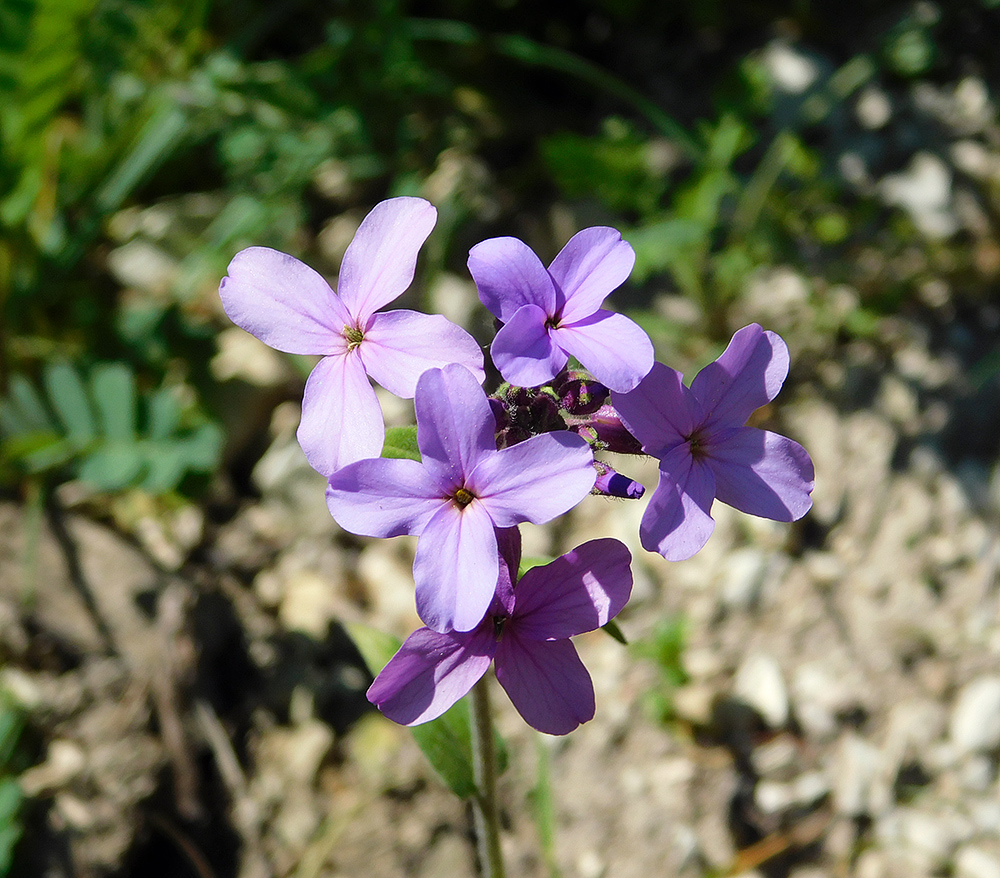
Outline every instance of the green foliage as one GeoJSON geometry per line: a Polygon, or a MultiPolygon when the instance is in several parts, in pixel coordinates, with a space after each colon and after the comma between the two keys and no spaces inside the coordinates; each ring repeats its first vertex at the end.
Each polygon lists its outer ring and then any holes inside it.
{"type": "Polygon", "coordinates": [[[24,712],[9,695],[3,692],[0,696],[0,878],[9,874],[12,864],[14,849],[23,832],[20,812],[24,797],[14,774],[24,767],[18,763],[23,762],[19,747],[25,723],[24,712]]]}
{"type": "Polygon", "coordinates": [[[421,457],[417,443],[417,426],[403,426],[401,427],[390,427],[386,429],[385,441],[381,455],[384,458],[405,458],[420,461],[421,457]]]}
{"type": "Polygon", "coordinates": [[[11,378],[9,395],[0,402],[0,463],[32,475],[67,472],[102,491],[115,491],[137,486],[156,495],[175,490],[188,473],[210,472],[217,464],[222,438],[218,426],[210,422],[184,423],[192,420],[169,388],[162,388],[144,396],[139,393],[133,371],[122,362],[96,364],[85,377],[68,363],[51,364],[44,369],[41,389],[20,373],[11,378]]]}
{"type": "Polygon", "coordinates": [[[666,723],[674,719],[673,692],[688,681],[688,676],[683,666],[683,656],[687,634],[687,623],[683,616],[662,618],[648,638],[633,643],[632,648],[636,655],[654,664],[659,672],[659,684],[646,694],[645,701],[648,709],[659,722],[666,723]]]}

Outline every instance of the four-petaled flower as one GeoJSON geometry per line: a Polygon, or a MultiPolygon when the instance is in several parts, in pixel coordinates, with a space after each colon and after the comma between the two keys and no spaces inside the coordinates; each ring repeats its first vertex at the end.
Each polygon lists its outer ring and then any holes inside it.
{"type": "Polygon", "coordinates": [[[690,558],[705,544],[715,527],[709,511],[715,498],[744,512],[779,521],[796,521],[810,509],[815,470],[808,454],[798,443],[771,432],[744,426],[752,412],[775,398],[789,370],[788,348],[779,336],[753,323],[736,332],[724,353],[695,376],[690,388],[684,386],[681,373],[657,363],[637,388],[628,394],[612,394],[613,403],[625,425],[642,444],[644,452],[659,459],[659,482],[641,521],[640,536],[643,547],[673,561],[690,558]]]}
{"type": "Polygon", "coordinates": [[[516,529],[500,532],[500,575],[496,594],[483,621],[473,631],[439,633],[424,627],[411,634],[373,682],[367,696],[387,717],[401,724],[414,725],[435,719],[467,693],[494,661],[497,678],[526,722],[537,730],[554,735],[565,735],[595,715],[593,682],[568,637],[597,629],[616,615],[627,602],[632,588],[631,557],[626,547],[613,538],[589,541],[545,566],[532,568],[514,586],[520,553],[520,540],[516,529]]]}
{"type": "Polygon", "coordinates": [[[577,504],[593,488],[596,479],[592,451],[583,438],[567,431],[546,433],[497,451],[495,438],[496,422],[487,398],[475,377],[460,364],[425,371],[417,383],[415,401],[418,446],[423,461],[400,459],[363,460],[343,468],[329,478],[327,504],[335,520],[349,532],[382,538],[406,534],[419,535],[414,564],[417,611],[425,624],[436,631],[470,631],[483,619],[498,582],[497,529],[511,527],[525,521],[543,524],[577,504]]]}
{"type": "Polygon", "coordinates": [[[492,360],[508,383],[529,387],[545,384],[557,375],[572,355],[605,386],[622,393],[633,389],[650,370],[655,356],[648,335],[628,317],[600,308],[605,298],[629,277],[636,254],[615,229],[595,226],[575,234],[546,269],[535,253],[519,239],[507,237],[489,239],[472,247],[467,263],[485,307],[504,324],[491,345],[492,360]]]}
{"type": "Polygon", "coordinates": [[[406,310],[376,313],[378,309],[400,296],[412,282],[419,250],[436,222],[436,210],[427,200],[401,196],[379,203],[363,220],[342,261],[336,294],[319,274],[292,256],[263,247],[250,247],[234,256],[219,291],[229,319],[272,347],[290,353],[324,355],[306,381],[298,439],[310,464],[326,477],[350,462],[379,456],[384,440],[384,424],[381,409],[368,376],[399,397],[412,398],[419,376],[427,369],[459,362],[483,381],[483,354],[472,336],[440,315],[428,315],[406,310]]]}

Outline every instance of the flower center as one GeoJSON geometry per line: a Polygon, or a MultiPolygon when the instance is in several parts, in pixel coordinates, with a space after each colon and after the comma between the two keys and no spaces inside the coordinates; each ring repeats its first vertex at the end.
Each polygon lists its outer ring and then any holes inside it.
{"type": "Polygon", "coordinates": [[[499,641],[502,636],[506,619],[504,616],[493,616],[493,622],[495,639],[499,641]]]}
{"type": "Polygon", "coordinates": [[[363,332],[358,328],[345,325],[343,333],[348,342],[348,353],[360,345],[364,337],[363,332]]]}
{"type": "Polygon", "coordinates": [[[703,457],[706,453],[702,443],[702,438],[698,433],[694,433],[687,438],[687,439],[692,457],[696,459],[703,457]]]}
{"type": "Polygon", "coordinates": [[[467,506],[475,499],[473,494],[463,487],[462,488],[458,488],[452,496],[456,503],[463,508],[467,506]]]}

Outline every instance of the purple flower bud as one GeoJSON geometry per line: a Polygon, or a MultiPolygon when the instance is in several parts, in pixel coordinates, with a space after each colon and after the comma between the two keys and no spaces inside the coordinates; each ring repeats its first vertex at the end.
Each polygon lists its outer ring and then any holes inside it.
{"type": "Polygon", "coordinates": [[[592,493],[605,496],[610,496],[625,499],[640,499],[643,495],[645,490],[643,485],[618,473],[606,463],[595,461],[595,468],[599,471],[592,493]]]}
{"type": "Polygon", "coordinates": [[[608,402],[610,392],[607,387],[594,379],[590,374],[580,370],[565,369],[552,381],[552,390],[560,401],[559,406],[568,416],[581,417],[595,412],[608,402]]]}
{"type": "Polygon", "coordinates": [[[644,453],[641,444],[626,428],[612,405],[606,404],[585,420],[572,424],[571,428],[586,439],[592,446],[615,453],[639,455],[644,453]]]}

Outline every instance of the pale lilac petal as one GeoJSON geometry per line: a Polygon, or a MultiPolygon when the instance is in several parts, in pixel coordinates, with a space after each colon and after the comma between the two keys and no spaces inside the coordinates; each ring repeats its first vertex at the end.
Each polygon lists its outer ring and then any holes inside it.
{"type": "Polygon", "coordinates": [[[412,283],[419,251],[435,225],[437,213],[435,208],[424,199],[413,197],[397,197],[378,203],[362,222],[343,258],[338,281],[338,294],[360,325],[364,326],[373,313],[402,294],[412,283]]]}
{"type": "Polygon", "coordinates": [[[536,730],[553,735],[565,735],[594,717],[595,701],[592,680],[570,640],[539,641],[519,637],[515,631],[505,631],[497,647],[495,658],[496,676],[524,720],[536,730]]]}
{"type": "Polygon", "coordinates": [[[491,346],[491,358],[506,381],[517,386],[534,387],[546,383],[556,376],[568,360],[568,356],[551,338],[546,322],[546,313],[535,305],[525,305],[519,309],[497,333],[491,346]]]}
{"type": "Polygon", "coordinates": [[[498,549],[493,523],[483,505],[475,500],[463,509],[451,502],[438,510],[423,529],[416,549],[413,571],[416,587],[416,605],[418,614],[428,627],[436,631],[469,631],[480,623],[490,605],[498,580],[498,549]]]}
{"type": "Polygon", "coordinates": [[[519,239],[511,237],[499,237],[486,240],[474,246],[469,253],[468,268],[477,286],[480,299],[489,312],[506,324],[524,304],[535,304],[549,316],[555,315],[556,292],[551,278],[537,255],[519,239]]]}
{"type": "Polygon", "coordinates": [[[487,670],[497,647],[491,624],[465,634],[434,632],[426,628],[419,629],[410,635],[375,679],[367,693],[368,700],[390,719],[404,725],[414,725],[434,720],[465,695],[487,670]]]}
{"type": "Polygon", "coordinates": [[[329,476],[344,465],[380,455],[384,441],[384,422],[380,406],[359,357],[353,352],[323,358],[314,368],[306,383],[303,396],[301,420],[297,432],[297,438],[310,465],[325,476],[329,476]]]}
{"type": "Polygon", "coordinates": [[[618,540],[606,538],[587,542],[545,566],[532,568],[518,582],[515,591],[515,610],[507,625],[514,627],[520,637],[535,640],[562,639],[599,628],[615,617],[628,601],[632,589],[631,556],[627,548],[618,540]]]}
{"type": "Polygon", "coordinates": [[[691,384],[691,390],[701,403],[707,415],[706,428],[742,426],[754,411],[772,400],[778,393],[788,373],[789,357],[787,346],[777,334],[762,330],[758,324],[751,324],[737,331],[723,354],[714,362],[702,369],[691,384]]]}
{"type": "Polygon", "coordinates": [[[346,350],[346,342],[343,336],[344,325],[353,325],[352,317],[321,275],[294,257],[265,247],[252,247],[240,251],[229,264],[228,273],[220,285],[220,294],[225,312],[233,322],[277,350],[300,354],[334,354],[346,350]]]}
{"type": "Polygon", "coordinates": [[[702,413],[698,402],[684,383],[680,373],[658,362],[633,391],[626,394],[612,393],[612,402],[622,421],[633,436],[640,441],[646,454],[658,457],[687,440],[698,426],[702,413]]]}
{"type": "Polygon", "coordinates": [[[407,310],[375,313],[368,322],[363,341],[358,348],[369,376],[392,393],[403,398],[413,398],[419,376],[431,368],[440,368],[453,363],[461,364],[476,376],[480,383],[484,380],[483,353],[475,339],[464,330],[440,315],[429,315],[407,310]]]}
{"type": "Polygon", "coordinates": [[[453,364],[441,369],[428,370],[418,379],[415,397],[415,411],[417,422],[417,440],[424,465],[445,485],[460,487],[482,457],[496,452],[496,420],[477,378],[461,365],[453,364]]]}
{"type": "Polygon", "coordinates": [[[810,494],[814,486],[814,468],[808,453],[801,445],[783,436],[768,431],[742,426],[717,434],[704,446],[706,455],[715,475],[717,499],[746,513],[779,521],[795,521],[807,513],[812,505],[810,494]]]}
{"type": "Polygon", "coordinates": [[[660,476],[658,485],[643,516],[640,526],[640,540],[646,551],[657,552],[670,561],[686,560],[694,555],[704,546],[716,525],[709,514],[715,493],[715,480],[711,469],[703,462],[693,460],[688,445],[683,445],[668,453],[660,462],[660,476]]]}
{"type": "Polygon", "coordinates": [[[517,386],[534,387],[546,383],[556,376],[569,359],[567,355],[550,337],[546,313],[535,305],[525,305],[519,309],[497,333],[491,346],[491,358],[506,381],[517,386]]]}
{"type": "Polygon", "coordinates": [[[327,505],[333,517],[342,528],[354,534],[376,537],[389,537],[407,534],[419,535],[436,512],[449,502],[441,497],[433,480],[419,462],[407,459],[389,459],[375,458],[363,460],[340,469],[330,477],[326,492],[327,505]]]}
{"type": "Polygon", "coordinates": [[[569,510],[587,495],[596,481],[592,450],[582,437],[568,431],[556,431],[535,436],[483,458],[468,480],[469,488],[481,501],[498,527],[509,527],[525,521],[542,524],[569,510]]]}
{"type": "Polygon", "coordinates": [[[580,321],[568,325],[564,323],[550,332],[553,342],[575,358],[599,381],[613,391],[625,393],[635,388],[649,372],[654,363],[654,350],[648,336],[635,322],[621,314],[602,309],[580,321]]]}
{"type": "Polygon", "coordinates": [[[561,322],[576,322],[592,314],[600,308],[605,298],[628,278],[636,261],[634,251],[616,229],[605,227],[592,227],[579,232],[570,239],[550,265],[548,271],[562,295],[561,322]]]}

